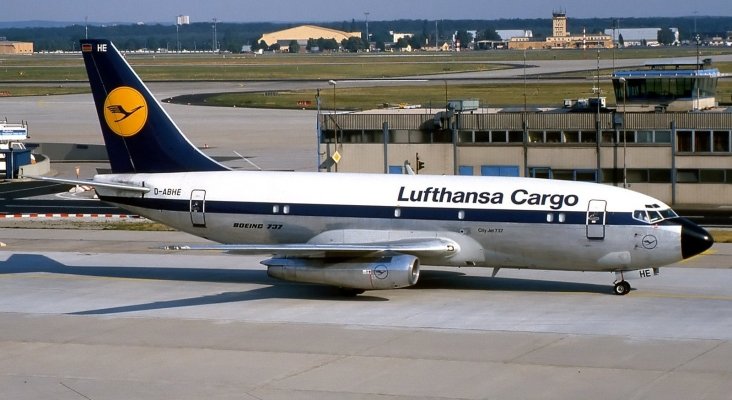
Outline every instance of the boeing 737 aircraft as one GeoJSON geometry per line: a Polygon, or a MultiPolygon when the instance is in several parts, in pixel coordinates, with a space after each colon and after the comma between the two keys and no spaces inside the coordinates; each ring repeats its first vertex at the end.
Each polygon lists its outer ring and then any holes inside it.
{"type": "Polygon", "coordinates": [[[112,43],[107,40],[81,40],[81,48],[113,174],[97,175],[90,181],[43,178],[51,180],[95,186],[100,199],[175,228],[222,244],[195,246],[170,246],[174,249],[226,250],[235,253],[264,253],[273,256],[263,262],[270,276],[291,281],[332,285],[359,293],[365,290],[400,288],[417,284],[421,265],[491,267],[494,275],[501,268],[517,268],[577,271],[607,271],[615,274],[614,292],[621,296],[631,291],[626,279],[658,274],[658,268],[699,254],[714,244],[707,231],[674,213],[669,206],[652,197],[621,188],[600,184],[527,178],[244,171],[233,171],[208,157],[188,141],[112,43]]]}

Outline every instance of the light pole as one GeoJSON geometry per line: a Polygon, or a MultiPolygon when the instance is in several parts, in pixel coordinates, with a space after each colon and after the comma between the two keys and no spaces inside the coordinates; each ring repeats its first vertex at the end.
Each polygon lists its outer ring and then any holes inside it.
{"type": "Polygon", "coordinates": [[[321,134],[322,130],[321,123],[321,104],[320,93],[321,89],[318,87],[316,97],[317,110],[316,129],[317,148],[316,149],[316,172],[320,172],[320,168],[321,162],[320,158],[321,140],[321,134]]]}
{"type": "Polygon", "coordinates": [[[523,52],[523,94],[524,106],[523,110],[525,114],[527,110],[527,96],[526,89],[527,91],[526,70],[526,50],[524,47],[523,52]]]}
{"type": "Polygon", "coordinates": [[[696,78],[694,82],[696,89],[696,102],[695,111],[700,110],[700,95],[699,86],[700,82],[699,81],[700,77],[699,74],[700,70],[699,66],[700,60],[699,62],[700,56],[700,35],[697,33],[695,37],[696,41],[696,78]]]}
{"type": "MultiPolygon", "coordinates": [[[[333,113],[332,118],[334,130],[334,153],[338,153],[338,139],[337,141],[338,132],[337,134],[338,128],[335,118],[336,112],[336,88],[337,82],[334,80],[329,80],[329,84],[333,86],[333,113]]],[[[335,166],[337,173],[338,169],[337,162],[335,166]]]]}
{"type": "Polygon", "coordinates": [[[627,180],[627,165],[626,161],[627,155],[627,149],[626,126],[626,117],[627,107],[626,103],[627,95],[627,82],[626,78],[622,77],[618,80],[623,83],[623,122],[622,126],[623,144],[623,187],[626,188],[628,187],[627,180]]]}
{"type": "Polygon", "coordinates": [[[336,112],[336,88],[337,82],[334,80],[329,80],[329,85],[332,85],[333,87],[333,113],[335,116],[336,112]]]}
{"type": "Polygon", "coordinates": [[[213,31],[213,35],[212,52],[215,53],[216,53],[218,48],[217,43],[217,34],[216,30],[217,18],[213,18],[213,23],[212,27],[213,31]]]}
{"type": "Polygon", "coordinates": [[[367,51],[370,51],[370,40],[369,36],[368,19],[370,12],[364,12],[365,17],[366,31],[366,35],[367,51]]]}

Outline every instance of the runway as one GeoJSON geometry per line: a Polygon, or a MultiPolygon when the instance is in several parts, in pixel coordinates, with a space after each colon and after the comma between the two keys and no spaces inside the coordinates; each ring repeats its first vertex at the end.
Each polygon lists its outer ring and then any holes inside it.
{"type": "Polygon", "coordinates": [[[461,399],[668,398],[727,399],[732,387],[732,283],[730,256],[732,245],[716,245],[706,255],[663,270],[658,277],[631,282],[636,290],[623,298],[609,293],[612,274],[506,270],[491,279],[490,270],[434,268],[425,269],[416,288],[369,292],[354,298],[342,297],[332,288],[272,280],[258,262],[264,257],[162,252],[158,246],[174,243],[199,243],[203,240],[178,232],[145,232],[48,229],[4,229],[0,241],[8,245],[0,251],[0,385],[8,399],[238,398],[249,399],[316,398],[320,399],[409,398],[461,399]]]}

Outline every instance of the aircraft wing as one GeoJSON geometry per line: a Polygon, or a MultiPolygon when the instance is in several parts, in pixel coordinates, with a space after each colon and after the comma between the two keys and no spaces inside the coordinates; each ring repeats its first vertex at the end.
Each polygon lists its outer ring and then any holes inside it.
{"type": "Polygon", "coordinates": [[[46,181],[65,184],[98,187],[129,191],[140,193],[146,193],[150,191],[150,188],[140,186],[118,183],[113,183],[101,182],[90,180],[69,179],[40,176],[23,176],[26,178],[37,180],[46,181]]]}
{"type": "Polygon", "coordinates": [[[163,247],[164,250],[209,250],[228,251],[245,254],[258,254],[267,253],[282,256],[308,256],[312,257],[323,256],[350,256],[355,257],[373,253],[388,252],[395,252],[420,256],[447,256],[452,255],[459,251],[458,244],[452,240],[439,238],[429,238],[425,239],[406,239],[383,242],[359,243],[330,243],[326,244],[316,243],[286,244],[223,244],[189,245],[171,245],[163,247]]]}

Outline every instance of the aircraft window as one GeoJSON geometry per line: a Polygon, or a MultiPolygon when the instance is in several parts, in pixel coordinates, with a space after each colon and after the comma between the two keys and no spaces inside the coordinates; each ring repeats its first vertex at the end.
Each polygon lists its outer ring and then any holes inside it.
{"type": "Polygon", "coordinates": [[[401,215],[401,210],[398,208],[397,207],[394,211],[394,217],[399,218],[401,215]]]}
{"type": "Polygon", "coordinates": [[[554,214],[552,213],[548,213],[546,219],[548,223],[549,223],[553,222],[554,218],[554,214]]]}
{"type": "Polygon", "coordinates": [[[678,213],[677,215],[672,209],[664,209],[666,210],[661,210],[660,213],[665,219],[678,217],[678,213]]]}
{"type": "Polygon", "coordinates": [[[274,214],[279,213],[279,207],[278,205],[274,205],[272,209],[272,211],[274,214]]]}
{"type": "Polygon", "coordinates": [[[563,213],[559,213],[558,216],[558,222],[563,223],[564,223],[566,219],[566,215],[563,213]]]}
{"type": "Polygon", "coordinates": [[[664,219],[658,211],[652,210],[650,210],[649,209],[648,214],[650,218],[650,222],[653,223],[660,221],[664,219]]]}
{"type": "Polygon", "coordinates": [[[283,213],[285,214],[289,214],[290,210],[290,209],[289,205],[285,205],[284,207],[283,205],[283,213]]]}
{"type": "Polygon", "coordinates": [[[462,210],[458,212],[458,219],[463,220],[465,216],[465,212],[462,210]]]}
{"type": "Polygon", "coordinates": [[[633,218],[640,221],[647,223],[649,222],[649,220],[645,210],[637,210],[633,211],[633,218]]]}

